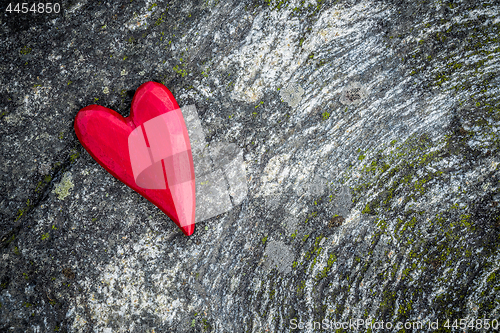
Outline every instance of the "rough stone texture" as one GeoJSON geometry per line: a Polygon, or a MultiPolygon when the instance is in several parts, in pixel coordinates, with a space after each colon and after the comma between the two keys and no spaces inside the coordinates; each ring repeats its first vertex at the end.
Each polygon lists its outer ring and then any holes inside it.
{"type": "Polygon", "coordinates": [[[0,332],[127,332],[164,331],[289,332],[292,318],[311,325],[313,321],[361,319],[396,322],[439,320],[442,329],[446,319],[499,319],[500,296],[499,127],[500,8],[495,1],[286,1],[99,1],[78,0],[63,2],[61,14],[2,14],[0,26],[0,147],[1,189],[0,332]],[[180,105],[196,104],[208,142],[231,142],[242,148],[247,170],[248,198],[231,211],[196,225],[195,235],[185,238],[157,208],[105,172],[81,147],[71,127],[77,111],[88,104],[98,103],[127,115],[135,88],[149,79],[164,83],[174,93],[180,105]],[[305,91],[294,108],[282,101],[279,90],[292,82],[305,91]],[[361,90],[349,93],[353,103],[341,103],[350,86],[361,90]],[[67,187],[65,200],[56,191],[67,187]]]}

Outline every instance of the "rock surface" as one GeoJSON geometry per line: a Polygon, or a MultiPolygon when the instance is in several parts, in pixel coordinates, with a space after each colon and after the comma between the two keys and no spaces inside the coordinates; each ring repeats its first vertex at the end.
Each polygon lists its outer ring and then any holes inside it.
{"type": "Polygon", "coordinates": [[[442,330],[447,319],[499,319],[500,297],[499,124],[500,6],[494,1],[447,0],[401,1],[235,1],[100,1],[62,1],[60,14],[7,13],[3,7],[0,25],[0,237],[0,332],[201,332],[289,332],[301,321],[307,332],[320,331],[313,322],[364,319],[370,322],[423,322],[425,328],[407,331],[436,331],[428,323],[438,321],[442,330]],[[108,174],[81,148],[72,128],[77,111],[88,104],[101,104],[127,116],[134,90],[149,79],[166,84],[181,106],[195,104],[208,142],[230,142],[242,149],[247,171],[248,197],[231,211],[197,224],[194,235],[186,238],[167,217],[147,201],[108,174]]]}

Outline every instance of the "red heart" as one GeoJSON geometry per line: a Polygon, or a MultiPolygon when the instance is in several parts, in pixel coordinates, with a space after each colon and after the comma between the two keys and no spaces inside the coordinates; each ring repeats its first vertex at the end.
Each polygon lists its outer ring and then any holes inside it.
{"type": "Polygon", "coordinates": [[[90,105],[80,110],[76,116],[74,126],[76,134],[82,145],[97,162],[116,178],[137,192],[155,205],[171,218],[188,237],[194,232],[195,214],[195,192],[194,169],[189,138],[186,126],[178,105],[170,91],[164,85],[154,82],[146,82],[137,89],[132,102],[130,116],[125,118],[109,108],[97,105],[90,105]],[[145,163],[149,163],[149,172],[138,173],[145,170],[145,163]]]}

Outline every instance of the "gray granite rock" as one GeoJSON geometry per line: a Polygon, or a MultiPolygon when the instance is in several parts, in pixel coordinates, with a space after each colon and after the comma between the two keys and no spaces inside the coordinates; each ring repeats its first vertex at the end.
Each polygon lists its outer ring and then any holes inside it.
{"type": "MultiPolygon", "coordinates": [[[[406,330],[432,332],[455,320],[499,319],[500,165],[499,45],[500,7],[495,1],[217,1],[131,1],[123,2],[75,0],[62,2],[60,14],[7,13],[3,6],[0,24],[0,244],[0,332],[288,332],[302,327],[305,332],[319,332],[318,323],[337,326],[352,319],[372,323],[372,332],[384,325],[384,332],[396,332],[398,322],[418,325],[406,330]],[[246,198],[227,212],[198,223],[194,235],[187,237],[156,207],[107,173],[80,146],[73,129],[73,121],[80,108],[94,103],[109,107],[126,116],[135,90],[147,80],[165,83],[181,106],[195,105],[208,143],[227,142],[242,150],[248,191],[246,198]]],[[[368,331],[365,325],[343,331],[368,331]]]]}

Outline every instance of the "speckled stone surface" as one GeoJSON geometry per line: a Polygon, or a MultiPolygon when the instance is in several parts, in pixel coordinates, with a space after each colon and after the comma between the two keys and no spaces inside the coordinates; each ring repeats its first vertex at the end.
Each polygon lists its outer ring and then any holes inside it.
{"type": "Polygon", "coordinates": [[[322,331],[313,322],[347,322],[356,318],[378,323],[421,322],[424,328],[412,331],[436,331],[428,323],[438,321],[442,330],[447,319],[500,319],[500,209],[499,98],[500,6],[494,1],[328,1],[105,1],[63,1],[60,14],[8,14],[3,6],[0,24],[0,332],[288,332],[301,322],[304,332],[322,331]],[[243,151],[249,195],[230,211],[197,224],[194,235],[186,238],[173,223],[153,205],[108,174],[83,150],[73,131],[73,119],[80,108],[95,102],[127,116],[134,90],[149,79],[166,84],[181,106],[196,105],[207,143],[228,141],[243,151]]]}

